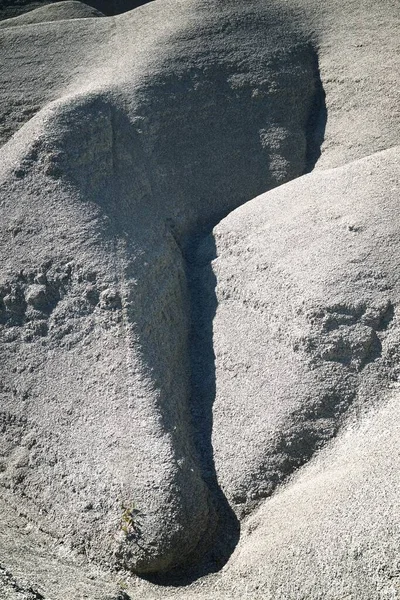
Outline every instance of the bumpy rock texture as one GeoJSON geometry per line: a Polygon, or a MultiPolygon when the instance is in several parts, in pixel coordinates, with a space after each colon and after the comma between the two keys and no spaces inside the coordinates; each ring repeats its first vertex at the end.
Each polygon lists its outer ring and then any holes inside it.
{"type": "Polygon", "coordinates": [[[368,598],[396,594],[397,501],[396,495],[398,455],[388,450],[395,442],[395,420],[390,420],[398,374],[398,221],[397,217],[399,118],[395,109],[398,90],[398,16],[395,2],[334,2],[325,7],[313,0],[266,3],[262,1],[160,0],[114,18],[86,18],[92,10],[72,1],[53,5],[2,23],[0,34],[5,59],[0,67],[1,142],[0,157],[0,314],[1,364],[0,517],[4,526],[0,547],[1,583],[9,596],[67,598],[167,597],[165,592],[128,574],[165,574],[157,581],[180,583],[219,569],[238,548],[219,575],[173,594],[188,597],[317,598],[368,598]],[[376,434],[377,422],[385,426],[385,436],[376,434]],[[370,452],[376,436],[379,450],[370,452]]]}

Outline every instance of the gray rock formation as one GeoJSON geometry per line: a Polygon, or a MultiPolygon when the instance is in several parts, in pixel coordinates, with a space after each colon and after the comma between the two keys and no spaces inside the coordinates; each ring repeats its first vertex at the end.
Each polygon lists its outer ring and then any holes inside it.
{"type": "Polygon", "coordinates": [[[5,28],[47,22],[80,18],[88,18],[104,16],[101,12],[81,2],[74,0],[65,0],[55,4],[51,4],[47,6],[41,7],[19,16],[5,20],[0,22],[0,29],[5,28]]]}
{"type": "MultiPolygon", "coordinates": [[[[238,541],[240,521],[250,514],[234,557],[217,578],[176,593],[182,597],[255,597],[297,598],[342,597],[338,586],[329,591],[328,579],[338,572],[351,596],[366,599],[385,586],[394,565],[395,494],[387,492],[376,511],[369,491],[362,511],[347,486],[326,497],[330,505],[360,513],[357,549],[371,515],[377,515],[376,540],[363,559],[368,581],[352,575],[358,558],[344,559],[326,509],[315,512],[328,539],[315,541],[316,526],[301,528],[304,507],[323,504],[326,491],[317,474],[342,467],[344,480],[351,481],[352,466],[343,467],[345,449],[373,460],[368,450],[355,450],[369,422],[366,410],[383,402],[396,381],[398,289],[396,272],[397,232],[396,206],[398,151],[376,153],[399,143],[399,122],[395,107],[396,8],[393,1],[321,4],[315,0],[266,3],[261,1],[159,0],[116,18],[74,19],[0,28],[4,58],[1,77],[0,222],[0,398],[1,418],[0,521],[6,525],[0,548],[1,575],[8,593],[35,593],[56,598],[103,598],[124,593],[118,579],[130,573],[162,573],[191,565],[197,575],[220,568],[238,541]],[[293,582],[287,583],[291,539],[300,553],[323,556],[314,578],[312,560],[298,560],[293,582]],[[273,533],[266,535],[271,504],[275,517],[273,533]],[[25,554],[11,538],[30,540],[25,554]],[[350,418],[357,432],[343,433],[350,418]],[[293,481],[287,478],[310,460],[293,481]],[[385,536],[385,514],[393,514],[385,536]],[[304,477],[308,495],[299,492],[304,477]],[[369,31],[379,23],[377,39],[369,31]],[[22,539],[17,522],[28,532],[22,539]]],[[[146,598],[167,596],[131,577],[125,585],[129,595],[146,598]]],[[[344,540],[351,538],[352,521],[337,517],[344,540]]],[[[377,486],[388,462],[377,460],[377,486]]],[[[385,458],[392,434],[379,444],[385,458]]],[[[61,16],[61,4],[44,10],[61,16]]],[[[361,457],[353,465],[362,479],[361,457]]],[[[391,466],[391,486],[397,483],[391,466]]]]}
{"type": "MultiPolygon", "coordinates": [[[[216,313],[212,321],[216,390],[213,412],[213,448],[218,478],[238,512],[249,510],[262,498],[269,496],[284,478],[304,462],[328,439],[336,435],[345,411],[361,411],[363,407],[382,403],[399,376],[397,361],[399,338],[397,311],[399,292],[396,273],[388,266],[397,260],[397,205],[399,152],[397,148],[331,171],[309,175],[265,195],[236,210],[215,228],[214,235],[202,245],[202,258],[207,247],[215,247],[217,256],[212,263],[212,277],[206,270],[204,282],[216,282],[216,313]]],[[[205,292],[211,296],[215,285],[208,285],[205,292]]]]}
{"type": "Polygon", "coordinates": [[[7,20],[25,15],[29,20],[32,15],[36,18],[35,12],[39,9],[42,15],[46,15],[48,10],[54,14],[64,12],[64,8],[58,7],[60,5],[68,6],[73,9],[68,17],[66,13],[64,18],[75,18],[74,15],[83,10],[87,13],[86,17],[90,16],[89,12],[91,11],[93,16],[101,16],[97,13],[101,13],[108,16],[115,15],[132,10],[153,0],[88,0],[84,3],[80,2],[81,6],[78,8],[76,0],[57,0],[54,3],[49,0],[0,0],[0,20],[7,20]]]}
{"type": "MultiPolygon", "coordinates": [[[[41,527],[93,558],[142,572],[164,570],[191,557],[206,535],[207,544],[215,526],[215,511],[200,473],[193,446],[188,408],[190,393],[188,292],[185,277],[184,249],[188,236],[264,189],[302,174],[306,167],[308,123],[318,88],[315,54],[310,44],[284,32],[284,44],[276,46],[281,23],[259,53],[254,54],[264,22],[255,18],[252,45],[242,48],[241,14],[225,48],[225,38],[203,53],[196,38],[174,56],[177,40],[170,39],[170,64],[157,73],[152,64],[143,64],[135,92],[130,54],[122,65],[121,80],[108,89],[93,76],[94,88],[88,93],[76,92],[49,106],[4,146],[11,155],[4,178],[3,215],[2,318],[4,381],[2,403],[5,423],[3,484],[10,494],[41,527]],[[24,152],[14,159],[13,151],[23,137],[24,152]],[[274,90],[266,108],[261,100],[272,86],[274,90]],[[232,64],[231,51],[236,48],[240,71],[232,64]],[[124,107],[133,98],[135,105],[124,107]]],[[[215,36],[227,16],[223,15],[205,23],[196,36],[215,36]]],[[[119,46],[128,44],[121,26],[119,46]]],[[[160,58],[165,61],[168,53],[164,48],[160,58]]]]}

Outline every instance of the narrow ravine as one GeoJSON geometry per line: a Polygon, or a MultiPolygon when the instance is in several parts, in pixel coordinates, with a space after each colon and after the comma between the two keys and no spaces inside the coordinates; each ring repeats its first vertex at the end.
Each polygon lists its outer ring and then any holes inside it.
{"type": "MultiPolygon", "coordinates": [[[[193,567],[189,564],[187,569],[180,567],[166,574],[151,577],[150,580],[161,585],[170,585],[179,586],[189,584],[198,578],[221,569],[229,559],[240,538],[240,522],[234,509],[228,501],[219,483],[215,466],[212,440],[213,428],[213,407],[216,391],[216,381],[215,358],[213,340],[213,323],[218,303],[215,292],[217,282],[211,263],[216,257],[216,251],[211,230],[227,215],[223,214],[193,233],[185,244],[184,253],[190,298],[191,327],[189,340],[191,373],[191,396],[190,401],[193,432],[201,468],[202,476],[210,491],[217,518],[217,526],[207,544],[211,542],[211,548],[205,547],[204,554],[193,567]]],[[[305,154],[304,173],[311,172],[320,156],[327,116],[325,101],[325,94],[319,72],[317,53],[315,52],[313,61],[315,82],[315,91],[307,122],[305,135],[307,142],[305,154]]],[[[295,464],[287,473],[288,478],[296,468],[295,464]]],[[[303,462],[311,458],[308,453],[303,462]]]]}

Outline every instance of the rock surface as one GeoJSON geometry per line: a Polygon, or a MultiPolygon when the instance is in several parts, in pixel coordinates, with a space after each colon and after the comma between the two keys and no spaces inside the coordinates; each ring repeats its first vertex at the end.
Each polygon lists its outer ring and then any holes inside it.
{"type": "MultiPolygon", "coordinates": [[[[399,156],[398,71],[399,20],[395,2],[333,2],[324,7],[316,0],[275,1],[159,0],[115,18],[73,19],[14,27],[4,20],[0,35],[5,60],[0,68],[1,147],[0,152],[0,370],[1,417],[0,522],[4,524],[0,547],[1,582],[9,597],[80,598],[167,597],[342,598],[396,597],[396,486],[395,421],[390,422],[398,371],[397,197],[399,156]],[[237,543],[237,550],[221,572],[187,588],[167,592],[162,583],[182,584],[223,567],[237,543]],[[158,574],[158,588],[129,574],[158,574]],[[377,436],[379,451],[373,454],[367,440],[377,436]],[[377,434],[381,422],[387,434],[377,434]]],[[[45,15],[67,15],[74,3],[66,1],[17,18],[14,24],[45,15]]]]}
{"type": "MultiPolygon", "coordinates": [[[[46,107],[6,145],[10,165],[5,166],[2,213],[4,254],[2,292],[3,362],[9,374],[3,381],[5,434],[3,485],[34,521],[78,550],[105,564],[119,564],[139,572],[162,571],[189,559],[211,540],[216,524],[215,510],[200,472],[192,441],[188,404],[190,393],[189,338],[189,307],[183,253],[189,235],[260,191],[302,174],[306,168],[307,127],[318,86],[315,52],[307,41],[286,32],[279,20],[271,38],[253,59],[263,22],[255,18],[253,43],[242,47],[241,14],[235,15],[236,27],[206,52],[197,50],[200,37],[213,36],[227,17],[222,10],[219,19],[206,20],[193,39],[180,49],[178,28],[166,41],[159,58],[171,63],[162,70],[143,56],[135,92],[132,88],[138,68],[130,53],[121,63],[120,81],[106,85],[95,78],[89,93],[76,92],[46,107]],[[261,99],[272,85],[275,91],[265,110],[261,99]],[[230,55],[233,48],[243,65],[238,73],[230,55]],[[14,158],[22,137],[25,153],[14,158]],[[280,48],[277,44],[278,32],[285,36],[280,48]],[[133,98],[135,106],[122,107],[133,98]],[[231,38],[228,53],[225,37],[231,38]]],[[[126,17],[113,44],[127,46],[132,25],[126,17]]]]}
{"type": "Polygon", "coordinates": [[[239,514],[246,514],[260,499],[271,495],[277,486],[330,438],[336,435],[343,415],[351,406],[368,404],[397,378],[398,337],[396,308],[399,302],[398,276],[391,265],[396,264],[398,248],[397,199],[399,188],[399,149],[395,148],[334,170],[314,172],[246,204],[221,222],[201,245],[198,253],[200,265],[198,275],[198,298],[206,298],[198,331],[199,344],[195,352],[203,361],[198,390],[205,407],[213,405],[213,425],[212,446],[218,479],[239,514]],[[216,361],[205,361],[211,350],[216,361]],[[215,398],[209,398],[214,386],[215,398]],[[211,376],[216,383],[210,386],[211,376]]]}
{"type": "MultiPolygon", "coordinates": [[[[25,15],[28,19],[31,18],[29,13],[33,13],[38,9],[44,9],[43,15],[49,9],[52,14],[65,10],[56,8],[57,5],[69,5],[70,9],[72,4],[77,5],[76,0],[56,0],[56,2],[51,2],[51,0],[0,0],[0,20],[6,20],[25,15]]],[[[115,15],[126,12],[152,1],[153,0],[86,0],[86,2],[79,2],[82,6],[78,8],[78,12],[84,10],[88,18],[90,10],[93,16],[100,16],[96,13],[101,13],[108,16],[115,15]]],[[[75,18],[69,16],[64,18],[75,18]]]]}
{"type": "Polygon", "coordinates": [[[25,14],[5,20],[0,22],[0,29],[5,28],[47,22],[80,18],[88,18],[104,16],[100,11],[76,0],[64,0],[64,1],[35,9],[25,14]]]}

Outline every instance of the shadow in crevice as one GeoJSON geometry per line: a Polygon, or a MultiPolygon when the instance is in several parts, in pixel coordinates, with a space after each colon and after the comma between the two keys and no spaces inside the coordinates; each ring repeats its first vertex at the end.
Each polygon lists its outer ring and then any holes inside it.
{"type": "Polygon", "coordinates": [[[143,576],[154,584],[163,586],[180,587],[188,585],[201,577],[217,572],[227,563],[240,538],[240,523],[223,492],[219,484],[215,467],[212,441],[213,423],[213,406],[216,395],[215,357],[213,343],[213,322],[218,304],[215,290],[217,282],[211,263],[216,256],[215,241],[210,228],[208,232],[204,230],[193,237],[185,250],[186,270],[191,308],[190,351],[191,377],[191,392],[190,407],[192,419],[192,432],[202,477],[210,492],[210,513],[215,515],[215,526],[204,536],[192,557],[185,566],[181,565],[165,573],[143,576]]]}
{"type": "MultiPolygon", "coordinates": [[[[208,113],[201,109],[209,95],[209,85],[194,84],[189,77],[189,90],[196,90],[197,104],[188,104],[186,87],[173,79],[163,96],[161,82],[146,91],[150,98],[148,104],[140,108],[141,122],[148,131],[158,102],[163,102],[162,121],[152,126],[152,137],[160,142],[155,148],[147,145],[151,136],[140,142],[141,130],[132,126],[124,112],[100,106],[86,138],[96,140],[87,153],[81,152],[74,160],[70,158],[68,168],[85,198],[94,197],[114,223],[116,237],[122,232],[140,248],[139,239],[143,241],[143,247],[150,243],[146,235],[138,233],[154,227],[153,215],[157,214],[178,223],[177,229],[180,234],[190,227],[185,223],[179,227],[179,214],[189,215],[191,227],[212,219],[213,225],[232,209],[275,185],[278,181],[270,177],[268,159],[276,144],[260,149],[259,131],[272,127],[277,130],[278,118],[271,118],[272,107],[255,100],[246,86],[240,93],[240,102],[231,102],[229,111],[218,100],[229,89],[233,101],[238,93],[227,85],[229,73],[221,75],[218,67],[203,80],[215,82],[218,91],[208,113]],[[195,123],[185,136],[185,130],[170,131],[178,107],[188,123],[195,123]],[[104,167],[96,184],[86,176],[90,169],[82,161],[81,155],[88,156],[89,162],[104,167]],[[166,185],[156,181],[151,168],[153,164],[163,175],[166,185]],[[181,165],[201,165],[191,176],[181,165]],[[198,121],[189,118],[197,109],[202,118],[198,121]],[[244,110],[249,105],[249,118],[248,124],[243,118],[244,110]],[[110,181],[107,193],[103,182],[108,177],[110,181]],[[205,172],[210,178],[202,185],[205,172]],[[235,139],[241,151],[236,153],[235,139]],[[216,197],[226,201],[213,202],[216,197]],[[191,204],[184,201],[192,198],[191,204]]],[[[213,237],[205,232],[193,238],[185,254],[187,279],[190,292],[191,316],[190,350],[191,372],[191,406],[193,434],[202,477],[210,491],[212,508],[218,517],[217,523],[198,546],[191,566],[147,579],[159,584],[182,586],[204,575],[220,570],[230,557],[239,539],[240,524],[218,483],[212,442],[213,420],[213,406],[216,394],[215,358],[213,344],[213,321],[217,310],[216,279],[212,269],[212,261],[215,257],[215,243],[213,237]]],[[[133,313],[130,321],[135,323],[143,341],[141,349],[145,364],[151,369],[153,379],[162,391],[160,403],[164,429],[169,432],[182,420],[182,405],[175,397],[185,397],[177,388],[187,381],[179,364],[165,374],[165,357],[181,354],[172,352],[178,328],[172,326],[167,337],[163,328],[148,333],[149,310],[144,305],[140,319],[133,313]]],[[[319,150],[315,124],[324,104],[322,86],[317,68],[313,73],[320,85],[316,92],[307,130],[310,162],[316,161],[319,150]]],[[[155,289],[148,284],[148,270],[141,267],[137,259],[124,274],[130,279],[138,279],[144,298],[150,298],[158,292],[158,277],[154,277],[155,289]]],[[[295,162],[287,175],[288,180],[300,175],[305,168],[304,155],[298,151],[298,144],[286,144],[283,137],[281,155],[295,162]]],[[[189,522],[196,522],[196,488],[181,487],[190,499],[185,517],[189,516],[189,522]]],[[[279,59],[273,72],[276,78],[289,59],[285,55],[279,59]]],[[[284,77],[280,82],[283,100],[290,99],[287,83],[284,77]]],[[[305,123],[311,98],[306,95],[307,103],[300,122],[305,123]]],[[[175,437],[175,443],[183,456],[185,448],[175,437]]],[[[83,115],[93,114],[89,107],[83,106],[83,115]]],[[[171,306],[171,312],[179,311],[175,301],[171,306]]],[[[280,104],[275,106],[276,117],[280,116],[280,104]]],[[[304,51],[304,61],[309,61],[308,52],[304,51]]],[[[314,90],[307,79],[307,90],[314,90]]],[[[301,62],[296,48],[296,61],[301,62]]],[[[76,148],[72,142],[65,147],[76,148]]],[[[295,79],[292,86],[302,83],[295,79]]]]}
{"type": "Polygon", "coordinates": [[[195,442],[196,448],[200,457],[200,464],[202,475],[210,491],[217,515],[217,525],[211,550],[206,556],[202,566],[208,573],[220,570],[226,563],[237,545],[240,535],[240,523],[228,502],[219,484],[216,471],[212,441],[213,423],[213,406],[216,395],[216,373],[213,337],[213,323],[218,303],[216,293],[217,280],[212,268],[212,262],[216,257],[215,239],[211,233],[194,238],[187,254],[187,269],[191,303],[191,337],[190,341],[191,379],[191,409],[195,442]]]}
{"type": "MultiPolygon", "coordinates": [[[[218,304],[216,293],[217,280],[212,267],[212,262],[216,257],[216,247],[211,229],[235,207],[230,206],[228,210],[222,210],[220,214],[214,214],[212,221],[208,226],[197,225],[197,232],[193,234],[183,248],[190,299],[191,324],[189,345],[190,351],[191,383],[191,398],[190,405],[192,420],[192,432],[202,476],[210,492],[212,507],[217,516],[215,529],[202,540],[191,565],[181,566],[168,572],[145,578],[159,585],[181,587],[189,584],[201,577],[220,570],[228,561],[240,539],[240,522],[228,501],[218,481],[215,462],[212,438],[213,434],[213,407],[216,397],[216,373],[213,324],[218,304]]],[[[314,81],[314,93],[311,103],[305,129],[306,145],[306,153],[303,157],[303,172],[299,169],[297,177],[312,170],[320,157],[327,119],[327,112],[325,102],[325,94],[319,72],[318,57],[315,49],[309,47],[311,56],[314,81]]],[[[255,192],[249,194],[240,204],[256,196],[255,192]]],[[[307,445],[308,439],[298,441],[301,448],[307,445]]],[[[263,192],[276,186],[270,184],[264,187],[263,192]]],[[[306,456],[306,448],[302,452],[306,456]]]]}
{"type": "Polygon", "coordinates": [[[312,54],[313,61],[314,79],[315,91],[313,101],[306,126],[306,157],[304,174],[310,173],[314,168],[321,155],[321,149],[325,136],[325,132],[327,120],[326,95],[323,86],[320,73],[318,55],[315,49],[312,54]]]}

